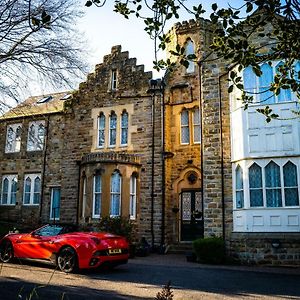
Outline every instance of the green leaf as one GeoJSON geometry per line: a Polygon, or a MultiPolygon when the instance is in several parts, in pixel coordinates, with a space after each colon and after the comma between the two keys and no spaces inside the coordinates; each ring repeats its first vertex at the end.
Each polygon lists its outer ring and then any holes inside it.
{"type": "Polygon", "coordinates": [[[228,89],[228,93],[232,93],[234,86],[232,85],[230,85],[228,89]]]}
{"type": "Polygon", "coordinates": [[[218,7],[216,3],[214,3],[212,4],[212,8],[215,12],[216,11],[218,7]]]}

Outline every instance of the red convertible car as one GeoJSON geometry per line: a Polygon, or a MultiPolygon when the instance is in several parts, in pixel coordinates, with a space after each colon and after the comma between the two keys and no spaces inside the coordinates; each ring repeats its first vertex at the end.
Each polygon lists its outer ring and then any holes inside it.
{"type": "Polygon", "coordinates": [[[54,264],[59,267],[60,270],[68,273],[73,272],[79,269],[94,268],[105,265],[113,267],[127,262],[129,255],[129,248],[127,240],[123,237],[103,232],[76,232],[75,226],[52,224],[39,228],[28,234],[10,233],[3,237],[0,243],[0,260],[3,262],[10,262],[13,258],[28,259],[32,259],[54,264]]]}

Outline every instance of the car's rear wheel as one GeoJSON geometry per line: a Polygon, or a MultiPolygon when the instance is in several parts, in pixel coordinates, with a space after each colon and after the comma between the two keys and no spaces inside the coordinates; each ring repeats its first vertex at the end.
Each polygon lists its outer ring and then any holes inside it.
{"type": "Polygon", "coordinates": [[[14,255],[13,247],[12,243],[8,240],[5,240],[1,243],[0,248],[0,260],[5,263],[7,263],[11,261],[13,259],[14,255]]]}
{"type": "Polygon", "coordinates": [[[57,257],[57,264],[60,270],[67,273],[71,273],[76,271],[78,267],[78,264],[77,255],[74,249],[73,248],[68,246],[60,250],[57,257]]]}

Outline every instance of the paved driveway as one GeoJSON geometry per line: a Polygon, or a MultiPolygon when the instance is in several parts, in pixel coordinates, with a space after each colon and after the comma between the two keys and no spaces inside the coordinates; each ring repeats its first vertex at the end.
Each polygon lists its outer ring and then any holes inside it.
{"type": "Polygon", "coordinates": [[[49,300],[62,299],[70,299],[74,300],[81,299],[154,299],[160,288],[170,280],[175,300],[180,299],[184,300],[195,299],[300,299],[300,269],[294,268],[275,268],[212,266],[186,262],[185,257],[177,255],[152,255],[148,257],[131,259],[127,265],[121,266],[112,271],[104,271],[98,270],[81,272],[80,274],[65,274],[52,268],[34,264],[5,264],[1,266],[0,281],[0,300],[15,299],[27,299],[31,293],[33,299],[49,300]]]}

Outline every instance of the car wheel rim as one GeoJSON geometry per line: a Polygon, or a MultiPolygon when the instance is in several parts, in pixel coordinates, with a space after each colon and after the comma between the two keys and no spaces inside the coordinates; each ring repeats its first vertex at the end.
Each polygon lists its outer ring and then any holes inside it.
{"type": "Polygon", "coordinates": [[[7,242],[8,243],[4,243],[1,247],[0,254],[1,261],[5,262],[9,262],[12,259],[13,255],[13,249],[11,243],[7,242]]]}
{"type": "Polygon", "coordinates": [[[71,272],[74,270],[76,263],[76,256],[74,252],[70,250],[65,250],[59,255],[58,260],[58,265],[60,269],[61,270],[65,272],[71,272]]]}

